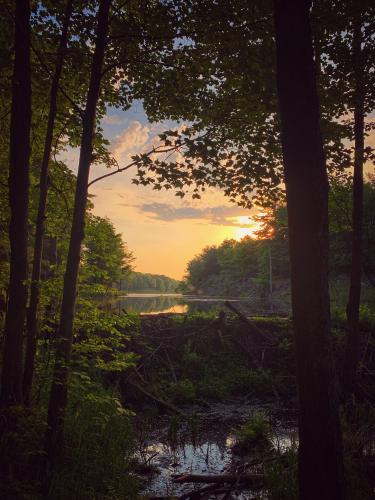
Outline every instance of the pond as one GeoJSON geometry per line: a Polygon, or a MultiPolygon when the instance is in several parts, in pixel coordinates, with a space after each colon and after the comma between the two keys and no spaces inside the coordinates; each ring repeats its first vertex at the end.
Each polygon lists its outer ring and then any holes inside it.
{"type": "Polygon", "coordinates": [[[119,297],[111,306],[119,312],[123,311],[144,314],[173,313],[188,313],[217,311],[224,308],[224,302],[229,301],[244,313],[249,314],[256,314],[285,313],[285,311],[276,310],[273,304],[267,299],[252,299],[240,297],[224,297],[190,296],[179,294],[143,294],[129,293],[128,295],[119,297]]]}
{"type": "MultiPolygon", "coordinates": [[[[181,495],[203,485],[178,484],[173,481],[174,476],[181,474],[211,474],[236,473],[245,465],[244,458],[234,453],[233,445],[237,442],[232,430],[248,419],[253,413],[261,412],[267,415],[272,423],[272,444],[274,448],[283,451],[294,447],[297,441],[295,415],[275,415],[273,411],[250,402],[237,400],[223,403],[213,403],[209,409],[194,409],[193,420],[187,423],[181,421],[177,422],[169,419],[157,418],[157,424],[151,418],[148,422],[142,415],[139,432],[138,455],[140,462],[152,465],[152,469],[143,475],[147,484],[145,493],[152,497],[181,495]]],[[[230,497],[243,500],[254,498],[268,498],[264,492],[239,491],[230,497]]],[[[206,498],[217,498],[213,495],[206,498]]]]}

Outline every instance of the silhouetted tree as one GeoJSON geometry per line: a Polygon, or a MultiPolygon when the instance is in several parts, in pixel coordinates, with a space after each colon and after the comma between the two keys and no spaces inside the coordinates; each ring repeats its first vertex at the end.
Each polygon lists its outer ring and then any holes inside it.
{"type": "Polygon", "coordinates": [[[24,371],[23,378],[23,394],[25,403],[28,404],[30,400],[34,369],[36,346],[37,324],[37,320],[39,297],[39,283],[40,279],[43,249],[44,225],[46,211],[48,188],[48,171],[54,133],[54,128],[57,109],[57,99],[59,87],[59,83],[62,70],[68,37],[68,30],[72,12],[72,6],[73,0],[67,0],[65,13],[61,36],[57,54],[55,72],[51,83],[49,113],[39,180],[39,199],[35,235],[33,261],[31,282],[30,289],[30,301],[27,313],[27,340],[24,371]]]}
{"type": "Polygon", "coordinates": [[[352,228],[352,245],[349,298],[347,306],[348,334],[344,363],[343,382],[343,391],[346,398],[354,391],[359,360],[360,341],[359,324],[359,314],[361,294],[362,265],[363,255],[363,196],[364,132],[365,103],[364,66],[362,47],[362,15],[361,2],[353,2],[353,23],[352,54],[354,81],[354,91],[353,95],[354,111],[354,162],[353,185],[352,228]]]}
{"type": "Polygon", "coordinates": [[[14,69],[12,83],[12,99],[10,133],[9,201],[11,213],[9,230],[10,250],[10,266],[9,297],[4,337],[3,358],[0,403],[3,407],[20,404],[22,400],[22,368],[23,346],[23,331],[26,312],[27,290],[28,264],[27,260],[29,181],[30,135],[31,117],[31,84],[30,61],[30,6],[28,0],[17,0],[15,7],[15,29],[14,42],[15,46],[14,69]]]}
{"type": "Polygon", "coordinates": [[[92,161],[93,141],[97,105],[99,97],[102,69],[107,42],[108,22],[111,0],[101,0],[99,7],[96,40],[85,112],[83,119],[83,127],[74,208],[68,255],[65,275],[59,327],[57,338],[56,356],[48,410],[48,427],[46,437],[46,449],[49,462],[52,468],[60,452],[63,444],[63,432],[65,411],[67,402],[68,379],[72,345],[74,311],[75,306],[78,274],[81,254],[81,245],[84,235],[84,227],[90,166],[92,161]]]}
{"type": "Polygon", "coordinates": [[[277,67],[277,79],[280,113],[284,171],[287,195],[293,322],[296,347],[298,389],[299,393],[299,493],[302,500],[344,498],[342,452],[336,381],[331,351],[329,294],[328,285],[328,181],[320,128],[319,105],[315,80],[315,73],[309,12],[311,2],[304,0],[275,0],[275,16],[277,67]]]}

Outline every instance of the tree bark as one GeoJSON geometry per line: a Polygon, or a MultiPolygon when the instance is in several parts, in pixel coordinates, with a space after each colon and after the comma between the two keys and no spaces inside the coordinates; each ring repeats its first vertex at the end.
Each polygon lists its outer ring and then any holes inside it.
{"type": "Polygon", "coordinates": [[[309,16],[310,2],[305,0],[275,0],[275,15],[277,66],[277,82],[281,122],[283,157],[288,213],[293,323],[295,336],[299,398],[299,495],[302,500],[327,500],[344,498],[341,434],[338,410],[338,394],[331,349],[328,275],[328,181],[320,129],[319,105],[315,79],[311,29],[309,16]]]}
{"type": "Polygon", "coordinates": [[[12,101],[10,131],[9,199],[11,216],[9,229],[10,249],[10,266],[9,299],[5,326],[0,404],[4,408],[22,403],[22,367],[23,345],[23,332],[26,313],[28,268],[27,261],[29,181],[30,136],[31,118],[31,86],[30,63],[30,6],[28,0],[17,0],[15,8],[15,50],[14,69],[12,81],[12,101]]]}
{"type": "Polygon", "coordinates": [[[355,390],[359,358],[359,313],[361,293],[362,263],[363,204],[363,174],[364,152],[364,97],[363,66],[361,20],[360,8],[357,4],[354,8],[353,31],[353,45],[352,50],[355,86],[354,95],[354,165],[352,198],[353,202],[352,213],[352,240],[351,271],[349,297],[347,308],[348,332],[343,373],[343,391],[344,399],[348,398],[355,390]]]}
{"type": "Polygon", "coordinates": [[[43,156],[40,173],[39,187],[39,199],[36,226],[31,284],[30,289],[30,301],[27,313],[27,338],[24,371],[23,376],[23,393],[24,401],[26,405],[30,404],[37,339],[37,319],[39,299],[39,285],[41,277],[41,269],[43,249],[44,227],[48,190],[48,171],[52,145],[55,120],[57,112],[57,100],[59,84],[62,71],[68,36],[68,32],[72,11],[72,0],[68,0],[66,6],[61,36],[57,55],[55,71],[51,84],[50,97],[50,106],[45,139],[43,156]]]}
{"type": "Polygon", "coordinates": [[[65,275],[59,327],[57,338],[56,356],[48,412],[48,426],[46,436],[46,450],[49,464],[52,468],[62,449],[64,420],[67,399],[67,386],[71,356],[74,312],[76,299],[77,281],[80,261],[81,245],[84,235],[84,222],[87,198],[89,173],[92,156],[96,109],[100,92],[101,74],[107,40],[109,11],[111,0],[101,0],[98,13],[98,20],[95,49],[92,63],[90,81],[83,121],[83,126],[73,217],[65,275]]]}

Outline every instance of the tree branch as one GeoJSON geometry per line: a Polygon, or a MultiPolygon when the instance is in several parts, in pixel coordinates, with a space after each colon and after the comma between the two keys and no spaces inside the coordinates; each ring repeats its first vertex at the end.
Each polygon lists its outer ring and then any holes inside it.
{"type": "MultiPolygon", "coordinates": [[[[103,175],[98,177],[94,179],[88,183],[88,187],[101,180],[122,172],[127,170],[138,163],[140,162],[138,160],[134,160],[134,161],[127,165],[123,167],[120,167],[116,170],[103,175]]],[[[153,154],[160,154],[178,150],[181,146],[183,144],[179,144],[170,148],[164,149],[153,148],[153,149],[146,153],[141,156],[150,156],[153,154]]]]}
{"type": "MultiPolygon", "coordinates": [[[[82,120],[84,115],[84,111],[74,102],[61,86],[59,83],[58,87],[63,96],[70,102],[74,109],[79,115],[82,120]]],[[[41,56],[33,44],[31,44],[31,48],[34,53],[39,61],[41,65],[51,79],[53,76],[48,67],[43,60],[41,56]]]]}

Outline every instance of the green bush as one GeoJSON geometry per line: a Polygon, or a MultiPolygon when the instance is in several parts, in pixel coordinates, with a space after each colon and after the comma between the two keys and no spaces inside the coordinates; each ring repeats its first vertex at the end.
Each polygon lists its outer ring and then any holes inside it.
{"type": "Polygon", "coordinates": [[[298,463],[297,456],[297,446],[294,446],[273,460],[266,462],[265,469],[265,484],[268,491],[268,498],[271,500],[298,500],[298,484],[297,467],[298,463]]]}
{"type": "Polygon", "coordinates": [[[171,382],[166,388],[166,393],[169,399],[176,403],[189,403],[193,401],[196,397],[196,393],[194,385],[190,380],[186,379],[182,379],[176,382],[171,382]]]}
{"type": "Polygon", "coordinates": [[[255,412],[249,420],[233,431],[236,437],[235,452],[246,453],[250,451],[258,452],[262,452],[270,449],[272,445],[271,442],[271,427],[269,421],[262,412],[255,412]]]}
{"type": "Polygon", "coordinates": [[[137,498],[137,482],[130,476],[129,465],[134,449],[133,435],[130,419],[131,414],[123,408],[116,395],[105,390],[101,384],[92,382],[86,375],[75,374],[72,378],[70,397],[65,426],[65,435],[66,449],[63,463],[56,468],[51,481],[49,498],[56,500],[69,498],[76,499],[96,499],[137,498]]]}
{"type": "Polygon", "coordinates": [[[227,382],[226,380],[218,376],[210,375],[205,377],[199,382],[197,390],[199,396],[209,399],[221,399],[227,397],[230,393],[227,382]]]}

